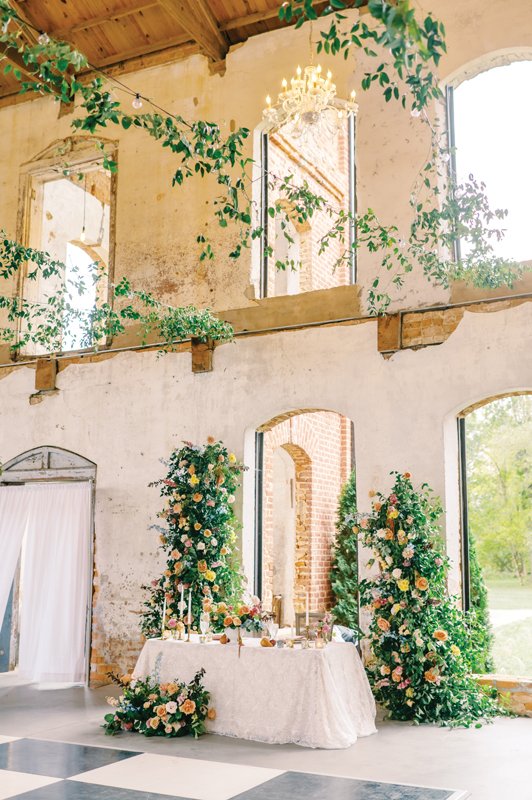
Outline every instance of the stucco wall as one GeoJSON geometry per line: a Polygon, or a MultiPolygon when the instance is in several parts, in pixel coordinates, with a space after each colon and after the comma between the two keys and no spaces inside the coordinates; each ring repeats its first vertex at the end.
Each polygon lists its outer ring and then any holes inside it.
{"type": "MultiPolygon", "coordinates": [[[[213,264],[198,264],[195,235],[207,225],[216,238],[219,234],[205,205],[210,189],[208,182],[194,181],[179,189],[170,187],[175,160],[142,132],[130,129],[126,132],[112,126],[102,132],[119,141],[119,175],[117,185],[117,226],[116,275],[129,274],[137,283],[161,293],[164,301],[213,305],[217,308],[239,307],[250,302],[246,294],[250,281],[250,258],[247,252],[236,266],[221,257],[213,264]]],[[[219,120],[227,134],[232,123],[254,129],[260,122],[266,95],[278,91],[282,77],[291,77],[297,64],[308,61],[308,33],[305,29],[276,31],[249,40],[228,55],[226,75],[210,75],[206,60],[198,55],[178,63],[125,76],[125,82],[169,110],[190,118],[219,120]]],[[[368,93],[358,91],[360,107],[357,128],[358,209],[373,208],[383,222],[408,222],[408,200],[415,175],[426,157],[427,143],[423,126],[395,103],[386,104],[377,88],[368,93]]],[[[433,9],[446,23],[449,55],[442,60],[441,76],[455,75],[464,65],[501,49],[510,52],[532,46],[532,5],[526,0],[509,0],[503,4],[478,0],[448,0],[444,3],[424,0],[419,6],[433,9]]],[[[20,166],[54,141],[70,134],[70,114],[58,119],[58,106],[50,97],[0,109],[0,225],[13,235],[16,231],[17,199],[20,166]]],[[[357,60],[320,56],[323,66],[331,68],[341,96],[358,87],[365,70],[364,57],[357,55],[357,60]]],[[[429,287],[422,277],[412,275],[397,299],[402,306],[445,299],[447,292],[429,287]]],[[[375,273],[374,259],[362,254],[359,260],[359,280],[367,286],[375,273]]],[[[247,153],[252,154],[251,138],[247,153]]]]}
{"type": "MultiPolygon", "coordinates": [[[[452,509],[457,497],[457,482],[445,468],[444,445],[447,432],[449,465],[455,464],[453,429],[455,413],[482,398],[532,386],[532,350],[529,345],[532,305],[526,305],[492,314],[466,314],[455,333],[442,345],[419,351],[402,351],[386,361],[376,350],[377,323],[244,338],[216,349],[214,372],[192,375],[189,354],[125,353],[95,364],[73,365],[58,375],[58,393],[33,406],[27,401],[34,388],[34,370],[22,367],[0,381],[0,451],[4,461],[32,447],[46,443],[78,452],[98,464],[96,503],[96,561],[99,589],[95,611],[103,637],[109,644],[107,662],[130,660],[125,643],[137,640],[137,620],[134,614],[141,602],[140,585],[158,572],[157,535],[147,530],[161,504],[156,490],[147,485],[162,474],[160,460],[183,440],[204,441],[209,434],[219,437],[252,467],[249,448],[245,451],[246,433],[287,410],[319,408],[337,411],[354,421],[359,502],[362,509],[369,507],[368,490],[389,486],[391,469],[409,470],[417,482],[427,481],[452,509]]],[[[245,568],[252,574],[250,559],[252,530],[248,523],[244,529],[245,568]]],[[[450,538],[450,554],[457,560],[457,539],[450,538]]],[[[247,491],[243,502],[253,504],[252,491],[247,491]]]]}

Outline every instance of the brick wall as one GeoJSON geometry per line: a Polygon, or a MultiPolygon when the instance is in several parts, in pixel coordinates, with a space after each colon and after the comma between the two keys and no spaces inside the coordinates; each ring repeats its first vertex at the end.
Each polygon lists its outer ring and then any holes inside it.
{"type": "MultiPolygon", "coordinates": [[[[337,136],[329,139],[327,146],[319,141],[299,142],[291,136],[287,127],[269,136],[269,173],[280,178],[293,174],[293,185],[302,185],[306,180],[311,191],[323,197],[331,208],[348,210],[349,194],[348,183],[349,179],[348,125],[342,126],[337,136]]],[[[299,292],[329,288],[350,283],[349,263],[345,262],[335,269],[335,263],[346,247],[334,239],[328,249],[319,255],[320,240],[331,227],[331,219],[325,211],[317,211],[308,224],[301,225],[293,218],[298,243],[294,250],[301,261],[299,277],[299,292]]],[[[269,295],[274,295],[276,253],[269,263],[269,295]]],[[[269,192],[271,204],[283,196],[274,190],[269,192]]],[[[274,246],[275,237],[270,231],[270,244],[274,246]]],[[[271,223],[271,232],[275,226],[271,223]]]]}
{"type": "Polygon", "coordinates": [[[273,560],[273,521],[275,500],[273,490],[273,459],[276,449],[282,447],[293,459],[295,467],[295,507],[286,511],[296,515],[296,536],[295,553],[294,606],[296,611],[304,611],[306,590],[310,595],[311,610],[323,610],[331,605],[332,598],[329,579],[331,559],[331,547],[334,540],[336,513],[339,494],[351,468],[351,430],[349,420],[336,413],[317,411],[298,414],[272,422],[264,436],[263,523],[263,583],[262,598],[266,607],[271,607],[274,565],[273,560]]]}

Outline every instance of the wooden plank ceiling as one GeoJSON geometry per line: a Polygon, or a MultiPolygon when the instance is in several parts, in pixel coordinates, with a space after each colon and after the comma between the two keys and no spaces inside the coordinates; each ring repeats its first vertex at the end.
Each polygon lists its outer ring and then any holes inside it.
{"type": "MultiPolygon", "coordinates": [[[[92,65],[114,74],[131,71],[147,66],[171,62],[197,52],[205,54],[209,59],[213,69],[220,68],[230,47],[256,35],[282,27],[278,15],[280,0],[10,0],[19,16],[56,39],[67,41],[84,53],[92,65]]],[[[4,74],[0,67],[0,105],[16,102],[19,85],[13,76],[4,74]]],[[[316,7],[325,7],[328,2],[316,0],[316,7]]],[[[10,51],[10,60],[16,63],[17,57],[10,51]]],[[[38,34],[26,33],[26,37],[35,39],[38,34]]]]}

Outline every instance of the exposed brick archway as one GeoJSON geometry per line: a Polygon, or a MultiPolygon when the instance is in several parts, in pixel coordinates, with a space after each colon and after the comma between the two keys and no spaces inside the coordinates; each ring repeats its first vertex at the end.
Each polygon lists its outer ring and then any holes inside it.
{"type": "Polygon", "coordinates": [[[332,601],[329,577],[332,547],[335,535],[336,512],[339,494],[352,466],[352,448],[351,421],[336,412],[313,409],[302,409],[281,414],[258,428],[264,435],[263,465],[262,564],[262,599],[266,608],[271,607],[275,588],[276,560],[280,552],[276,539],[279,535],[279,505],[283,501],[274,485],[274,457],[280,449],[291,457],[294,471],[293,502],[286,507],[287,524],[295,527],[295,544],[286,557],[293,558],[293,605],[290,597],[284,608],[284,623],[291,624],[294,612],[304,611],[306,591],[309,591],[311,610],[322,610],[330,606],[332,601]]]}

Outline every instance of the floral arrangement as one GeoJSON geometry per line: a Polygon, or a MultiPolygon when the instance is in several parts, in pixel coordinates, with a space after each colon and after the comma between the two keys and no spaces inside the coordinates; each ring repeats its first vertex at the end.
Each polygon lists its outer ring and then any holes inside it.
{"type": "Polygon", "coordinates": [[[179,605],[182,590],[192,593],[192,625],[197,625],[205,598],[215,603],[229,598],[242,595],[242,575],[235,559],[236,521],[232,507],[243,466],[223,444],[210,438],[205,446],[200,446],[185,442],[182,448],[173,452],[166,464],[168,469],[166,477],[152,485],[158,486],[166,504],[158,516],[166,523],[153,526],[160,538],[160,546],[166,555],[166,568],[160,578],[144,588],[150,593],[141,616],[142,631],[147,636],[161,635],[163,608],[166,609],[165,626],[170,619],[176,621],[186,613],[179,605]]]}
{"type": "Polygon", "coordinates": [[[396,475],[393,491],[387,496],[373,493],[373,513],[359,522],[362,542],[375,553],[368,566],[378,565],[378,574],[359,582],[361,603],[373,611],[369,634],[373,655],[367,666],[370,680],[377,701],[383,705],[393,719],[468,725],[477,720],[491,717],[501,712],[496,702],[484,692],[470,675],[470,667],[478,645],[468,615],[459,609],[457,598],[448,597],[446,585],[449,562],[438,546],[438,530],[436,522],[442,511],[426,484],[418,493],[414,490],[409,473],[396,475]]]}
{"type": "Polygon", "coordinates": [[[202,684],[204,670],[200,670],[189,684],[180,683],[176,680],[168,683],[160,683],[152,676],[142,679],[133,679],[128,675],[120,677],[110,674],[111,679],[122,688],[123,692],[119,698],[108,697],[107,701],[115,710],[105,716],[104,728],[107,734],[113,735],[121,731],[139,732],[146,736],[163,736],[169,738],[188,735],[192,735],[196,738],[205,733],[205,719],[216,719],[215,709],[209,707],[209,693],[202,684]]]}
{"type": "Polygon", "coordinates": [[[334,622],[334,618],[332,612],[326,612],[323,618],[317,622],[316,629],[317,635],[327,641],[331,641],[332,635],[334,622]]]}
{"type": "Polygon", "coordinates": [[[264,616],[259,598],[254,596],[249,604],[237,602],[230,603],[220,602],[216,604],[211,602],[210,599],[205,599],[203,605],[203,610],[210,613],[214,627],[219,628],[219,627],[252,631],[257,631],[261,630],[264,616]]]}

